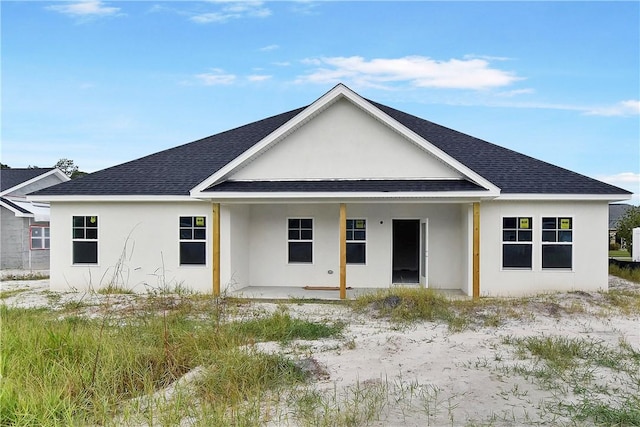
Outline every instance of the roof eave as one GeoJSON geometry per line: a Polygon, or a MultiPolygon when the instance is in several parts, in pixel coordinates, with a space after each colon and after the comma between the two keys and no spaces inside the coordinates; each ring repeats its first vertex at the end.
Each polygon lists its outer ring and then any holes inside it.
{"type": "Polygon", "coordinates": [[[547,194],[543,193],[503,193],[495,200],[512,200],[553,201],[567,200],[576,201],[606,201],[611,202],[622,201],[631,199],[632,195],[623,193],[617,194],[574,194],[551,193],[547,194]]]}
{"type": "Polygon", "coordinates": [[[0,196],[8,195],[16,191],[21,188],[31,184],[31,183],[36,182],[51,175],[57,175],[61,179],[61,183],[68,181],[71,179],[59,169],[55,168],[51,170],[28,180],[16,185],[1,192],[0,191],[0,196]]]}
{"type": "Polygon", "coordinates": [[[458,191],[456,192],[200,192],[192,196],[199,199],[220,202],[301,202],[345,202],[372,201],[395,202],[400,201],[427,202],[468,202],[495,199],[499,194],[487,191],[458,191]]]}
{"type": "Polygon", "coordinates": [[[26,198],[31,201],[50,202],[50,203],[57,202],[195,202],[199,201],[188,195],[31,195],[26,198]]]}

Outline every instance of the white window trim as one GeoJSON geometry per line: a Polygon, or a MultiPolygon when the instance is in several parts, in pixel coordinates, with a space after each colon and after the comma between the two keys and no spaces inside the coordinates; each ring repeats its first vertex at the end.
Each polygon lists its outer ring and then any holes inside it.
{"type": "Polygon", "coordinates": [[[364,217],[348,217],[346,221],[352,220],[356,221],[357,220],[365,220],[365,240],[346,240],[346,244],[349,245],[349,243],[365,243],[365,263],[346,263],[347,266],[366,266],[368,262],[369,257],[368,256],[368,228],[369,222],[368,218],[364,217]]]}
{"type": "MultiPolygon", "coordinates": [[[[573,215],[557,215],[540,215],[540,269],[544,272],[573,272],[575,264],[575,251],[574,247],[575,229],[575,219],[573,215]],[[572,239],[571,242],[545,242],[542,235],[544,231],[551,231],[551,229],[546,230],[542,228],[543,224],[543,218],[555,218],[557,220],[561,218],[571,218],[571,235],[572,239]],[[542,264],[543,263],[542,248],[548,245],[548,246],[557,245],[571,245],[571,268],[561,267],[543,267],[542,264]]],[[[552,231],[558,231],[562,229],[557,228],[552,231]]]]}
{"type": "MultiPolygon", "coordinates": [[[[538,222],[536,216],[529,214],[511,214],[509,215],[504,215],[500,217],[500,271],[515,271],[530,272],[535,271],[536,261],[536,246],[533,244],[536,243],[537,234],[535,230],[535,224],[538,222]],[[533,223],[530,227],[532,233],[532,237],[531,241],[525,241],[521,242],[517,241],[504,241],[504,218],[514,218],[515,217],[517,222],[521,218],[530,218],[533,223]],[[511,244],[522,245],[529,244],[531,247],[531,267],[504,267],[503,250],[504,244],[511,244]]],[[[516,236],[517,234],[517,229],[516,230],[516,236]]]]}
{"type": "Polygon", "coordinates": [[[286,247],[285,254],[285,261],[286,265],[314,265],[316,257],[315,245],[316,227],[315,217],[302,215],[300,216],[291,216],[286,217],[285,226],[286,247]],[[296,220],[301,220],[310,219],[312,222],[312,239],[308,240],[308,239],[303,240],[299,239],[293,240],[289,239],[289,220],[293,219],[296,220]],[[289,242],[311,242],[312,251],[311,262],[289,262],[289,242]]]}
{"type": "MultiPolygon", "coordinates": [[[[100,216],[95,214],[71,214],[71,229],[72,239],[71,248],[71,265],[79,267],[94,266],[99,267],[100,253],[99,241],[100,239],[100,216]],[[73,217],[96,217],[98,220],[97,235],[97,239],[77,238],[73,237],[73,229],[77,227],[73,226],[73,217]],[[73,242],[96,242],[96,263],[77,263],[73,262],[74,254],[73,242]]],[[[86,225],[82,227],[86,229],[86,225]]]]}
{"type": "MultiPolygon", "coordinates": [[[[209,256],[207,256],[208,252],[209,244],[209,225],[211,222],[207,214],[200,215],[198,214],[187,213],[185,214],[179,214],[177,218],[178,226],[178,233],[182,227],[180,225],[180,218],[185,217],[190,217],[194,222],[196,217],[205,217],[205,239],[181,239],[179,233],[178,246],[178,256],[177,263],[179,268],[201,268],[209,266],[209,256]],[[205,243],[205,262],[202,264],[182,264],[180,258],[180,244],[184,242],[186,243],[193,242],[201,242],[205,243]]],[[[196,228],[192,225],[192,229],[196,228]]]]}

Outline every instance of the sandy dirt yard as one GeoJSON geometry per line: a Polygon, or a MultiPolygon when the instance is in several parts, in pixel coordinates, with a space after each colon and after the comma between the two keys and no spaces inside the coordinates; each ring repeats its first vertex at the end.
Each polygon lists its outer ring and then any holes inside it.
{"type": "MultiPolygon", "coordinates": [[[[629,405],[624,396],[640,392],[640,376],[621,369],[591,364],[585,361],[568,371],[554,371],[544,367],[544,363],[518,345],[531,337],[546,338],[562,337],[593,349],[609,349],[620,356],[625,349],[637,357],[640,350],[640,318],[605,302],[604,294],[598,293],[572,292],[531,297],[526,305],[515,308],[521,312],[488,325],[486,319],[499,314],[500,310],[515,310],[504,305],[476,315],[486,321],[473,323],[461,332],[452,331],[444,323],[428,322],[401,324],[380,317],[374,308],[358,311],[342,304],[305,303],[300,301],[282,303],[252,302],[241,305],[237,317],[249,316],[285,309],[293,316],[321,322],[342,321],[347,325],[341,338],[287,343],[257,343],[257,347],[264,352],[280,352],[309,365],[314,377],[310,383],[294,393],[318,397],[322,403],[313,410],[338,413],[352,411],[356,425],[392,426],[547,425],[594,425],[593,420],[577,421],[568,408],[578,407],[585,399],[601,402],[604,406],[629,405]]],[[[111,298],[111,309],[127,311],[145,296],[49,292],[47,280],[17,281],[2,281],[3,305],[22,307],[48,307],[55,310],[82,299],[84,315],[101,316],[100,307],[105,298],[111,298]]],[[[283,394],[280,404],[270,409],[264,425],[299,425],[298,407],[290,404],[290,398],[283,394]]],[[[610,289],[639,293],[640,286],[611,276],[610,289]]],[[[627,363],[621,355],[620,364],[627,363]]]]}

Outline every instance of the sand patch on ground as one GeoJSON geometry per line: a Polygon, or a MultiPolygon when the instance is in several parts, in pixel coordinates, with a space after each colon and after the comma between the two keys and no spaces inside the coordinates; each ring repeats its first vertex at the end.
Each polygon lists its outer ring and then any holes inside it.
{"type": "MultiPolygon", "coordinates": [[[[284,353],[297,360],[311,360],[317,373],[309,384],[285,397],[275,406],[271,404],[265,425],[300,425],[300,408],[291,394],[322,396],[323,406],[317,411],[374,411],[372,416],[362,415],[362,424],[383,426],[468,425],[571,425],[571,420],[557,407],[560,402],[575,403],[580,397],[566,386],[546,386],[534,376],[521,374],[517,370],[536,369],[536,360],[525,358],[508,342],[529,337],[561,337],[580,339],[615,349],[623,342],[640,352],[640,320],[637,315],[626,315],[602,308],[603,294],[575,292],[533,297],[521,317],[507,320],[496,326],[477,325],[461,332],[453,332],[444,324],[425,322],[402,325],[377,317],[370,311],[357,312],[342,304],[252,302],[236,306],[229,318],[248,318],[277,310],[286,310],[293,316],[321,322],[345,322],[343,337],[313,341],[295,341],[288,343],[256,343],[260,351],[284,353]]],[[[144,295],[105,295],[89,292],[49,292],[47,280],[23,281],[5,281],[1,282],[2,304],[18,307],[47,307],[56,311],[75,307],[75,314],[93,317],[104,315],[107,305],[111,315],[126,315],[150,298],[144,295]]],[[[615,371],[596,370],[590,380],[609,388],[615,381],[635,392],[627,379],[616,377],[615,371]]],[[[610,289],[638,291],[637,285],[611,276],[610,289]]]]}

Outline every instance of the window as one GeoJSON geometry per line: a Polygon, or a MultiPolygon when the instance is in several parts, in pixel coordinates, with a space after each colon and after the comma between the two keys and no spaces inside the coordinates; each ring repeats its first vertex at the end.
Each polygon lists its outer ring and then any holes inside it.
{"type": "Polygon", "coordinates": [[[98,216],[73,216],[72,221],[72,226],[73,264],[97,264],[98,260],[98,216]]]}
{"type": "Polygon", "coordinates": [[[202,265],[206,264],[206,218],[203,216],[181,216],[179,219],[180,265],[202,265]]]}
{"type": "Polygon", "coordinates": [[[503,244],[502,252],[503,256],[503,268],[532,268],[532,217],[505,217],[503,220],[503,234],[502,238],[503,244]]]}
{"type": "Polygon", "coordinates": [[[288,263],[312,263],[313,243],[313,220],[309,218],[305,219],[288,219],[288,263]]]}
{"type": "Polygon", "coordinates": [[[50,248],[50,228],[45,226],[32,226],[30,229],[30,246],[31,250],[41,250],[50,248]]]}
{"type": "Polygon", "coordinates": [[[366,219],[347,219],[346,230],[346,260],[347,264],[366,264],[366,219]]]}
{"type": "Polygon", "coordinates": [[[572,218],[564,217],[542,217],[542,269],[546,268],[550,269],[557,268],[572,269],[572,218]]]}

